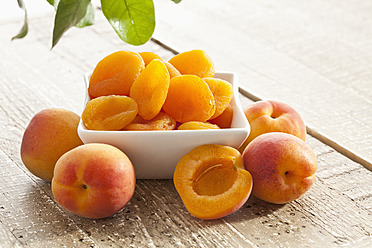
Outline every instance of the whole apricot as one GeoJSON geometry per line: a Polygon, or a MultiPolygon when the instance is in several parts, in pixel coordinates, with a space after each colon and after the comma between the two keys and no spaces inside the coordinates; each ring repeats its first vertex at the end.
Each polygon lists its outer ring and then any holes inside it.
{"type": "Polygon", "coordinates": [[[65,209],[75,214],[83,217],[96,219],[108,217],[116,213],[127,205],[134,193],[136,180],[133,165],[127,156],[119,149],[111,145],[91,143],[83,145],[73,149],[66,153],[57,161],[54,172],[54,176],[52,180],[52,192],[57,203],[65,209]]]}
{"type": "Polygon", "coordinates": [[[310,189],[316,178],[315,173],[318,166],[316,156],[310,147],[302,140],[293,135],[280,132],[271,132],[259,136],[249,143],[243,153],[243,157],[245,168],[251,173],[254,182],[253,187],[252,194],[261,199],[270,203],[283,204],[297,199],[310,189]]]}
{"type": "Polygon", "coordinates": [[[57,108],[48,108],[39,112],[32,118],[23,135],[20,152],[23,163],[30,172],[41,179],[48,181],[52,180],[55,164],[60,157],[66,152],[74,148],[83,144],[77,133],[77,129],[80,118],[76,113],[68,110],[57,108]]]}
{"type": "Polygon", "coordinates": [[[241,154],[234,148],[227,146],[211,144],[199,146],[183,156],[178,163],[175,170],[173,179],[175,187],[188,211],[194,216],[201,219],[215,219],[223,217],[236,211],[245,203],[250,195],[252,188],[252,178],[249,172],[245,170],[241,154]]]}
{"type": "Polygon", "coordinates": [[[255,138],[262,134],[270,132],[282,132],[291,134],[296,136],[304,141],[306,140],[306,126],[301,116],[294,108],[287,104],[283,102],[271,100],[266,100],[264,101],[259,101],[251,104],[246,108],[244,110],[245,115],[251,127],[251,131],[248,137],[242,146],[239,148],[240,152],[243,152],[248,143],[252,141],[255,138]]]}

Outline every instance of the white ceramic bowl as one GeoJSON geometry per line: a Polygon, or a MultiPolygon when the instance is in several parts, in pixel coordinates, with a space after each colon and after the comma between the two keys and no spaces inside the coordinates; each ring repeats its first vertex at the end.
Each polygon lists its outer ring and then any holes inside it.
{"type": "MultiPolygon", "coordinates": [[[[250,126],[244,114],[239,101],[238,88],[238,79],[236,74],[229,72],[216,72],[215,77],[228,81],[233,85],[234,95],[232,102],[233,112],[232,128],[221,129],[199,130],[181,130],[159,131],[98,131],[86,129],[81,120],[78,127],[78,134],[84,143],[104,143],[112,145],[122,150],[131,160],[135,169],[136,179],[172,179],[175,168],[180,158],[197,146],[205,144],[218,144],[225,145],[237,148],[243,143],[248,136],[250,131],[250,126]]],[[[89,82],[89,75],[85,75],[85,82],[87,86],[89,82]]],[[[90,99],[86,90],[86,98],[85,105],[90,99]]]]}

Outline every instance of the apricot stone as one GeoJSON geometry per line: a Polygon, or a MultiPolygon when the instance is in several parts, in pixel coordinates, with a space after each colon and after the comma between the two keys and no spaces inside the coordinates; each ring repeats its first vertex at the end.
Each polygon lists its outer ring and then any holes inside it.
{"type": "Polygon", "coordinates": [[[36,176],[47,181],[51,181],[55,165],[58,159],[66,152],[74,148],[83,144],[77,133],[77,129],[80,118],[76,113],[68,110],[57,108],[49,108],[39,112],[33,117],[25,130],[22,141],[20,153],[23,163],[30,172],[36,176]]]}

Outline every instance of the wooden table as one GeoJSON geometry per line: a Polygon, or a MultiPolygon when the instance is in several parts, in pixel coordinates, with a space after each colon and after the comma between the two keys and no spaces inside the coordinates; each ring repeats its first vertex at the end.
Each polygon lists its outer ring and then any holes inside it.
{"type": "Polygon", "coordinates": [[[50,51],[53,17],[51,13],[31,18],[29,35],[25,39],[9,42],[11,38],[21,26],[20,18],[0,21],[0,188],[0,247],[240,247],[372,247],[372,174],[369,170],[372,159],[372,28],[372,1],[297,1],[293,0],[269,1],[184,1],[177,6],[168,0],[156,1],[157,25],[153,40],[140,47],[129,46],[121,42],[98,11],[95,26],[81,30],[71,29],[54,49],[50,51]],[[98,61],[110,53],[119,50],[152,51],[167,59],[176,53],[192,49],[204,49],[211,55],[218,70],[230,70],[239,74],[241,87],[240,101],[244,107],[259,99],[274,99],[286,102],[298,110],[308,126],[307,142],[316,153],[319,165],[316,183],[304,197],[284,205],[275,205],[264,202],[252,196],[238,212],[218,220],[205,221],[194,218],[188,213],[170,180],[137,180],[135,193],[129,204],[119,213],[109,218],[98,220],[84,219],[66,212],[57,205],[51,192],[50,184],[37,178],[27,171],[20,159],[19,150],[24,129],[34,114],[45,108],[62,107],[81,114],[84,98],[83,73],[92,70],[98,61]]]}

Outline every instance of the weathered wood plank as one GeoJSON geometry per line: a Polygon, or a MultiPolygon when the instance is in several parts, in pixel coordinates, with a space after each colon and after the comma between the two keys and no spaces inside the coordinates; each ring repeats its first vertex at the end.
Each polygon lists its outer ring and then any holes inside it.
{"type": "MultiPolygon", "coordinates": [[[[82,73],[91,70],[102,57],[118,49],[145,50],[154,51],[168,59],[173,54],[152,42],[142,47],[131,47],[121,43],[106,22],[98,22],[97,25],[80,32],[74,29],[67,33],[55,49],[49,52],[50,34],[46,28],[48,22],[46,18],[30,20],[36,24],[37,32],[33,32],[24,40],[11,43],[1,33],[0,38],[0,75],[0,124],[3,128],[0,137],[0,185],[0,194],[6,197],[0,197],[0,241],[3,239],[12,244],[30,247],[60,247],[64,246],[85,247],[93,246],[100,247],[121,247],[125,246],[142,247],[270,247],[308,247],[318,246],[335,247],[345,244],[369,244],[364,238],[372,235],[372,203],[371,199],[372,173],[310,136],[307,141],[317,154],[319,163],[318,178],[312,189],[302,198],[291,203],[283,205],[273,205],[252,197],[238,212],[220,220],[205,221],[194,218],[188,213],[174,188],[171,180],[138,180],[135,193],[129,204],[119,213],[109,218],[101,220],[91,220],[79,217],[64,211],[54,202],[49,183],[38,179],[29,173],[20,160],[19,149],[23,131],[32,116],[39,110],[49,107],[63,107],[81,113],[84,96],[82,78],[82,73]]],[[[2,30],[13,30],[17,25],[13,23],[1,24],[2,30]]],[[[242,106],[246,106],[252,102],[241,95],[242,106]]]]}
{"type": "Polygon", "coordinates": [[[372,32],[368,27],[372,25],[371,14],[371,1],[356,4],[352,1],[333,2],[320,0],[308,2],[291,0],[281,1],[243,1],[183,1],[177,5],[165,0],[157,2],[158,25],[154,36],[161,40],[166,40],[168,45],[180,51],[195,49],[205,49],[214,60],[218,69],[236,71],[240,77],[240,82],[252,93],[263,99],[273,99],[285,101],[297,109],[310,127],[323,133],[342,146],[357,152],[369,162],[368,166],[372,165],[372,117],[369,112],[372,107],[372,76],[371,69],[372,53],[371,46],[372,32]]]}

